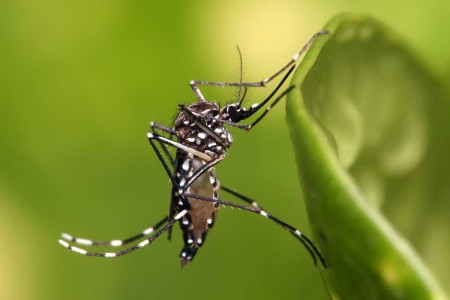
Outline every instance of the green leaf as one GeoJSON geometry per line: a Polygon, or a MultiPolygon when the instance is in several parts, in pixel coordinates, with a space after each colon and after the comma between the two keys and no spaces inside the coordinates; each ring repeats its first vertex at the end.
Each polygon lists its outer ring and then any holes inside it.
{"type": "Polygon", "coordinates": [[[445,295],[427,268],[406,240],[394,228],[380,210],[398,197],[417,196],[408,199],[420,203],[424,200],[411,192],[419,192],[431,188],[417,183],[433,172],[433,168],[423,168],[428,157],[433,151],[433,127],[439,126],[433,123],[428,106],[436,104],[442,96],[438,91],[440,87],[427,73],[394,34],[371,18],[344,14],[333,19],[325,28],[330,34],[318,38],[305,56],[292,81],[297,87],[287,97],[287,117],[297,162],[299,176],[313,233],[329,268],[320,268],[322,276],[332,299],[446,299],[445,295]],[[392,183],[402,183],[405,190],[412,193],[400,192],[392,183]]]}

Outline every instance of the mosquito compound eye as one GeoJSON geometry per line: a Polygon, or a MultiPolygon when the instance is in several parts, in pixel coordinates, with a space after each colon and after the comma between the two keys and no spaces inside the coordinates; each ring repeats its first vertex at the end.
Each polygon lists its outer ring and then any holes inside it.
{"type": "Polygon", "coordinates": [[[240,120],[240,116],[239,109],[234,105],[229,105],[224,108],[223,117],[233,122],[239,122],[240,120]]]}

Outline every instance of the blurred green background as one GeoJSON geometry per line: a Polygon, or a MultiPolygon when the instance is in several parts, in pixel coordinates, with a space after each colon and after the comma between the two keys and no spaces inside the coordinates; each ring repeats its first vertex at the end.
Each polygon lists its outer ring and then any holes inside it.
{"type": "MultiPolygon", "coordinates": [[[[0,299],[103,299],[151,298],[240,299],[323,299],[327,297],[319,275],[306,252],[289,234],[261,217],[227,208],[221,210],[216,225],[193,263],[182,271],[178,257],[182,245],[178,227],[170,244],[164,236],[151,246],[119,259],[96,259],[74,254],[59,246],[56,241],[62,231],[94,239],[120,238],[136,233],[157,221],[168,212],[170,184],[146,137],[150,120],[170,125],[178,103],[189,103],[195,99],[187,83],[192,79],[230,81],[239,79],[238,43],[243,53],[245,80],[259,80],[271,74],[291,58],[307,39],[333,16],[342,11],[367,12],[392,27],[407,41],[429,69],[441,76],[450,74],[449,40],[448,36],[450,1],[380,1],[370,4],[357,1],[210,1],[151,3],[144,1],[76,1],[0,1],[0,235],[2,239],[2,254],[0,258],[0,299]]],[[[284,109],[280,106],[250,133],[234,130],[235,145],[230,149],[228,158],[216,168],[222,183],[256,199],[274,214],[308,232],[288,133],[284,118],[284,109]]],[[[236,90],[204,88],[205,97],[224,103],[236,97],[236,90]]],[[[269,89],[249,91],[247,104],[255,102],[268,93],[269,89]]],[[[225,200],[235,200],[225,194],[225,200]]]]}

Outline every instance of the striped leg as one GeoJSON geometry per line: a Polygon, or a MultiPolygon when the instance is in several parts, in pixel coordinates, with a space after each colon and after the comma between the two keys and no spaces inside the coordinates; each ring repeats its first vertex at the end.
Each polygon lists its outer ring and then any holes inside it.
{"type": "Polygon", "coordinates": [[[169,219],[166,217],[152,227],[147,228],[140,233],[130,237],[123,239],[118,239],[107,241],[98,241],[82,238],[76,238],[71,235],[66,233],[61,233],[61,237],[67,241],[71,242],[75,244],[90,246],[105,246],[118,247],[130,243],[134,241],[150,235],[156,230],[157,230],[169,219]]]}
{"type": "Polygon", "coordinates": [[[184,210],[179,213],[161,229],[149,238],[131,247],[118,252],[90,252],[80,248],[71,245],[65,241],[60,239],[59,242],[60,244],[68,249],[78,253],[86,256],[107,257],[116,257],[124,255],[132,252],[150,244],[162,234],[170,228],[180,219],[188,212],[188,210],[184,210]]]}
{"type": "MultiPolygon", "coordinates": [[[[168,127],[158,123],[156,123],[152,121],[151,123],[150,121],[150,127],[152,131],[153,134],[158,134],[157,130],[158,131],[161,131],[170,134],[170,137],[168,138],[172,139],[174,134],[174,133],[171,128],[168,127]]],[[[171,165],[174,166],[175,162],[174,158],[173,158],[168,149],[164,143],[158,141],[166,156],[169,160],[171,165]]]]}
{"type": "Polygon", "coordinates": [[[270,214],[268,212],[257,207],[253,207],[245,206],[226,201],[218,200],[198,195],[191,194],[185,193],[184,195],[188,197],[204,201],[221,204],[226,206],[239,208],[244,210],[258,214],[263,216],[275,222],[281,226],[286,229],[304,245],[304,247],[308,250],[312,257],[315,265],[317,264],[316,256],[318,257],[323,267],[327,268],[327,264],[319,251],[312,241],[300,231],[294,227],[290,225],[270,214]]]}

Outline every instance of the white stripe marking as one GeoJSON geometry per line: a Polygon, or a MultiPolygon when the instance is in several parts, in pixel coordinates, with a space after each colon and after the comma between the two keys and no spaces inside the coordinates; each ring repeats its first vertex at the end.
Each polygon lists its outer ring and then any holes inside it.
{"type": "Polygon", "coordinates": [[[198,136],[200,139],[205,139],[207,136],[208,135],[204,132],[200,132],[199,131],[198,136]]]}
{"type": "Polygon", "coordinates": [[[186,171],[190,170],[189,169],[189,160],[185,160],[182,165],[182,169],[186,171]]]}
{"type": "Polygon", "coordinates": [[[179,220],[181,218],[185,215],[186,215],[188,211],[186,210],[184,210],[178,214],[174,217],[175,220],[179,220]]]}
{"type": "Polygon", "coordinates": [[[110,246],[120,246],[124,243],[123,242],[122,240],[112,240],[110,244],[112,245],[110,246]]]}
{"type": "Polygon", "coordinates": [[[146,240],[142,241],[142,242],[138,244],[139,248],[146,246],[148,243],[149,245],[149,241],[147,240],[146,240]]]}
{"type": "Polygon", "coordinates": [[[152,228],[149,228],[143,231],[144,236],[145,235],[148,235],[152,233],[154,230],[154,228],[150,227],[152,228]]]}
{"type": "Polygon", "coordinates": [[[296,235],[301,236],[302,236],[302,233],[298,230],[296,230],[295,233],[296,235]]]}
{"type": "Polygon", "coordinates": [[[88,245],[89,246],[93,244],[93,241],[91,240],[80,238],[76,238],[75,241],[76,243],[84,245],[88,245]]]}
{"type": "Polygon", "coordinates": [[[260,211],[260,214],[264,216],[264,217],[268,217],[268,213],[264,211],[260,211]]]}
{"type": "Polygon", "coordinates": [[[63,233],[61,234],[62,238],[63,238],[67,240],[71,240],[72,241],[74,239],[73,236],[70,235],[66,233],[63,233]]]}
{"type": "Polygon", "coordinates": [[[147,137],[151,139],[152,138],[155,136],[151,133],[149,133],[148,132],[147,137]]]}
{"type": "Polygon", "coordinates": [[[104,257],[115,257],[118,255],[115,253],[104,253],[104,257]]]}
{"type": "Polygon", "coordinates": [[[73,251],[81,254],[84,255],[88,252],[87,251],[77,247],[72,246],[69,248],[73,251]]]}
{"type": "Polygon", "coordinates": [[[70,246],[66,241],[62,240],[58,240],[59,243],[63,246],[67,248],[71,247],[70,246]]]}

